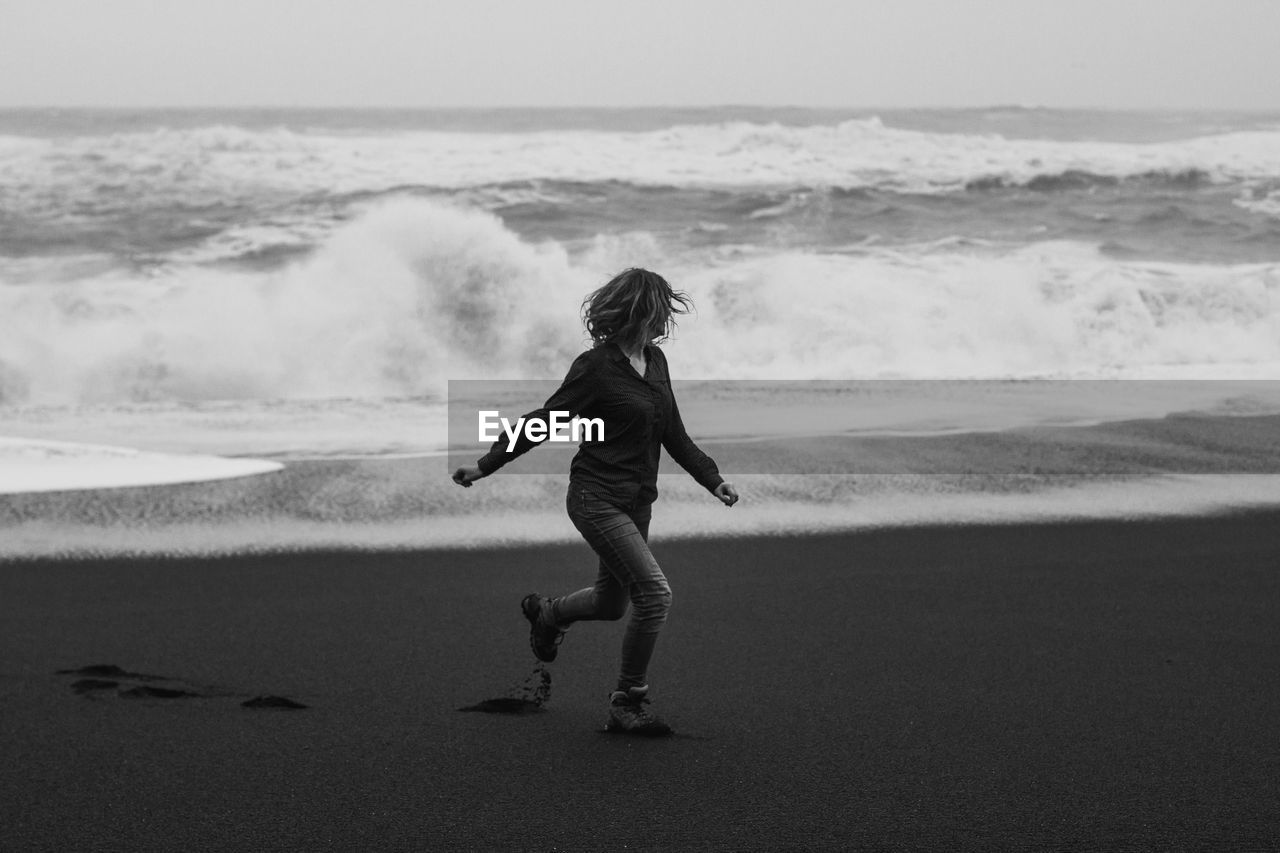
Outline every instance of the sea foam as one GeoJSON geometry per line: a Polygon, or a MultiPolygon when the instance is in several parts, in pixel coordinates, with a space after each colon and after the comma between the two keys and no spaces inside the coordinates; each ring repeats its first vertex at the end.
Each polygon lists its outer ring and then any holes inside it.
{"type": "Polygon", "coordinates": [[[250,459],[230,459],[199,455],[151,453],[120,447],[0,437],[0,495],[39,492],[75,491],[148,485],[177,484],[236,478],[278,471],[284,467],[278,462],[250,459]]]}
{"type": "Polygon", "coordinates": [[[590,182],[615,181],[654,186],[810,186],[946,192],[987,181],[1021,185],[1074,173],[1104,178],[1202,175],[1210,181],[1253,181],[1280,178],[1280,130],[1252,130],[1155,143],[1010,139],[1000,136],[898,129],[872,118],[805,127],[743,122],[685,125],[644,132],[562,130],[521,133],[427,132],[328,135],[282,129],[254,130],[224,126],[44,139],[0,138],[0,181],[21,210],[74,203],[84,210],[147,197],[196,205],[240,204],[247,189],[258,199],[285,198],[307,193],[342,194],[375,193],[406,186],[452,189],[537,180],[590,182]]]}
{"type": "Polygon", "coordinates": [[[605,239],[574,254],[558,242],[524,242],[492,215],[441,203],[402,199],[375,206],[338,230],[311,255],[272,272],[175,265],[145,275],[116,272],[71,282],[28,286],[0,284],[0,402],[55,405],[141,401],[441,395],[448,378],[557,378],[586,342],[577,313],[582,297],[626,265],[652,264],[692,296],[698,308],[668,345],[678,378],[733,379],[1087,377],[1275,378],[1280,372],[1280,264],[1221,265],[1130,262],[1107,257],[1087,244],[1058,242],[1003,249],[944,244],[901,249],[866,247],[839,253],[731,249],[666,257],[660,240],[640,234],[605,239]]]}

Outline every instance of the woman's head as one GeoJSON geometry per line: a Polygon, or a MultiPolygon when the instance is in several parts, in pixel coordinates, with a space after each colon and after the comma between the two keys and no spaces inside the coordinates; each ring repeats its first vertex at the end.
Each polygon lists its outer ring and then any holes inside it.
{"type": "Polygon", "coordinates": [[[620,273],[602,287],[586,297],[582,305],[583,318],[588,332],[597,345],[613,341],[626,348],[634,348],[668,337],[675,328],[675,314],[687,314],[693,306],[687,294],[674,290],[662,276],[645,269],[631,268],[620,273]]]}

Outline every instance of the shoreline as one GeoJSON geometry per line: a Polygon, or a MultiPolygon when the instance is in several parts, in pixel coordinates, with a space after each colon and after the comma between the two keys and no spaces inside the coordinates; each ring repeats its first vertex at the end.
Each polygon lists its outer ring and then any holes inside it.
{"type": "MultiPolygon", "coordinates": [[[[22,549],[0,550],[0,567],[128,562],[148,564],[303,558],[329,559],[346,556],[362,559],[420,557],[435,559],[453,554],[502,554],[544,549],[587,547],[575,530],[543,537],[520,535],[468,543],[456,538],[422,541],[406,536],[397,539],[395,530],[385,531],[386,537],[352,535],[350,531],[330,540],[316,533],[294,540],[222,547],[201,541],[198,531],[181,531],[175,540],[138,547],[136,533],[128,533],[119,544],[96,534],[96,545],[59,550],[22,549]]],[[[910,533],[926,535],[948,531],[980,531],[1041,530],[1049,532],[1085,525],[1171,524],[1239,520],[1280,513],[1280,498],[1263,502],[1196,506],[1180,511],[1044,515],[1038,517],[1026,514],[955,520],[921,518],[897,521],[769,528],[739,526],[735,529],[652,530],[650,544],[657,548],[691,545],[749,545],[754,542],[800,541],[910,533]]],[[[549,513],[522,519],[531,527],[561,520],[549,513]]],[[[216,538],[224,541],[230,531],[223,531],[216,538]]]]}
{"type": "MultiPolygon", "coordinates": [[[[1188,517],[1280,503],[1280,415],[1182,416],[1081,427],[1039,427],[958,435],[898,437],[853,435],[744,443],[703,443],[744,497],[732,511],[720,506],[667,459],[662,464],[654,536],[667,539],[799,534],[941,524],[960,525],[1108,518],[1188,517]]],[[[451,483],[446,458],[297,461],[266,475],[179,485],[0,495],[0,557],[135,554],[267,553],[345,548],[354,551],[394,551],[501,543],[577,542],[579,537],[562,512],[570,453],[541,447],[467,491],[451,483]]]]}
{"type": "MultiPolygon", "coordinates": [[[[862,506],[845,502],[830,505],[774,501],[761,507],[725,509],[717,504],[660,503],[655,511],[654,543],[709,542],[873,534],[888,531],[1030,527],[1053,528],[1080,524],[1173,522],[1252,515],[1280,508],[1280,476],[1242,475],[1236,478],[1190,477],[1174,482],[1156,479],[1089,484],[1074,495],[1069,487],[1022,494],[1015,492],[992,495],[900,494],[862,506]],[[1257,481],[1254,497],[1245,495],[1250,479],[1257,481]]],[[[6,540],[0,544],[0,566],[29,561],[81,561],[264,558],[311,554],[394,555],[573,546],[582,540],[559,508],[536,512],[477,514],[443,519],[425,528],[422,521],[335,522],[292,519],[245,519],[208,525],[196,522],[155,526],[29,522],[7,527],[6,540]]]]}

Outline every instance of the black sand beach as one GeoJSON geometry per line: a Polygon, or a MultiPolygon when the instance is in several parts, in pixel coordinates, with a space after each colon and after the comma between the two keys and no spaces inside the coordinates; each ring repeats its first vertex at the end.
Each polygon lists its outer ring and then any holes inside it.
{"type": "MultiPolygon", "coordinates": [[[[31,4],[0,53],[21,68],[0,124],[0,851],[377,850],[813,850],[1280,851],[1280,132],[1262,3],[1205,16],[1093,13],[974,15],[968,4],[933,4],[928,28],[905,5],[743,4],[668,21],[648,4],[627,4],[626,17],[528,5],[498,17],[481,4],[291,4],[307,14],[262,15],[262,4],[78,4],[31,4]],[[480,412],[519,415],[545,400],[585,346],[583,297],[641,264],[694,300],[666,347],[687,429],[743,497],[729,511],[669,459],[661,470],[653,542],[676,596],[651,672],[654,703],[679,736],[641,741],[602,733],[623,625],[576,625],[551,669],[536,668],[518,601],[531,590],[562,594],[592,580],[595,561],[563,510],[572,441],[522,456],[494,479],[463,491],[449,476],[481,453],[480,412]],[[522,698],[550,672],[549,701],[531,708],[522,698]],[[866,109],[761,106],[768,103],[880,103],[866,109]],[[521,714],[462,713],[505,703],[521,714]]],[[[594,392],[579,414],[616,411],[594,392]]]]}
{"type": "Polygon", "coordinates": [[[675,606],[651,673],[656,706],[679,731],[673,739],[637,740],[601,734],[621,625],[578,625],[565,638],[545,712],[511,716],[458,712],[461,707],[504,695],[535,667],[516,602],[528,590],[567,591],[593,573],[584,545],[476,551],[7,562],[0,566],[1,849],[12,850],[422,849],[427,850],[816,850],[823,849],[1210,850],[1270,849],[1280,839],[1280,591],[1280,511],[1192,519],[888,530],[825,536],[659,542],[654,547],[675,587],[675,606]],[[98,677],[116,687],[72,689],[87,676],[56,671],[112,663],[133,676],[98,677]],[[280,696],[309,706],[304,710],[248,709],[240,704],[257,696],[280,696]],[[148,684],[198,695],[172,698],[123,695],[148,684]]]}

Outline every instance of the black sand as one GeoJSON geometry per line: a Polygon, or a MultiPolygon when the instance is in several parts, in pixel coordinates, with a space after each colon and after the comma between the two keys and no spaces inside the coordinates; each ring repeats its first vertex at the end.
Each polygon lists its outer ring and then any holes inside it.
{"type": "Polygon", "coordinates": [[[825,849],[1210,850],[1275,849],[1280,832],[1280,512],[1187,520],[902,530],[823,537],[655,543],[677,599],[651,673],[655,706],[678,730],[675,739],[639,740],[600,734],[622,626],[579,624],[564,641],[545,714],[460,713],[457,709],[504,695],[535,668],[517,602],[527,590],[566,591],[593,575],[585,546],[403,554],[310,554],[212,559],[0,563],[0,849],[11,850],[421,849],[426,850],[818,850],[825,849]],[[117,665],[117,687],[76,691],[82,666],[117,665]],[[122,698],[140,672],[151,686],[189,695],[122,698]],[[256,710],[240,704],[257,696],[282,697],[307,708],[256,710]]]}

